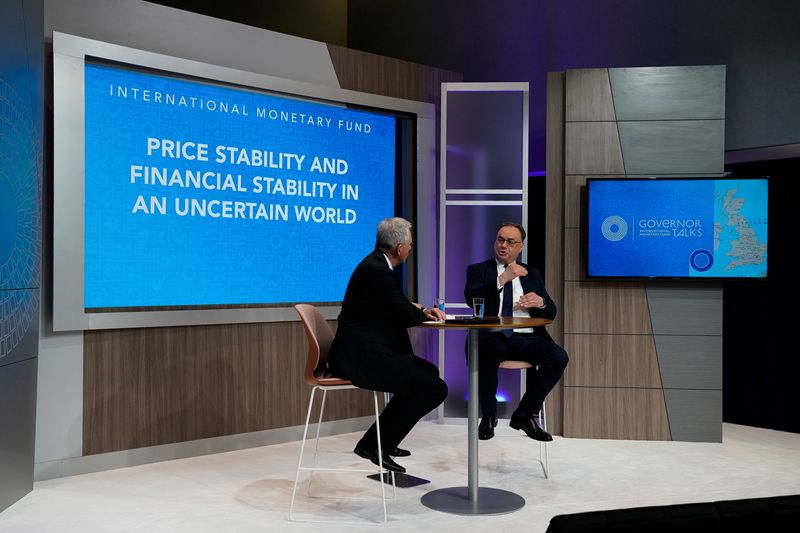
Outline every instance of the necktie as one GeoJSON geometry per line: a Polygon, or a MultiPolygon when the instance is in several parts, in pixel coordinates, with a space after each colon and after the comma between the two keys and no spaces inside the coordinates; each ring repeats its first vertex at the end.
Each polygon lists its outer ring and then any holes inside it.
{"type": "MultiPolygon", "coordinates": [[[[501,316],[513,316],[513,282],[507,282],[503,288],[503,300],[501,312],[501,316]]],[[[513,334],[513,330],[510,329],[501,330],[504,336],[509,337],[513,334]]],[[[505,268],[509,267],[505,264],[505,268]]]]}
{"type": "MultiPolygon", "coordinates": [[[[504,285],[503,290],[503,301],[502,305],[501,316],[513,316],[513,282],[509,282],[504,285]]],[[[506,269],[509,265],[504,265],[506,269]]]]}

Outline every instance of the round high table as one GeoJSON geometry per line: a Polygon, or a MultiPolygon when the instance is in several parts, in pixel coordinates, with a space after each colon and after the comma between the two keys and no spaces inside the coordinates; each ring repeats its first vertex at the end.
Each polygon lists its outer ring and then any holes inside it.
{"type": "Polygon", "coordinates": [[[500,317],[500,323],[461,323],[425,322],[420,327],[439,329],[468,329],[468,382],[469,386],[468,405],[468,485],[444,488],[431,491],[422,496],[421,503],[428,507],[439,511],[462,515],[486,515],[510,513],[525,506],[525,500],[518,494],[504,490],[479,486],[478,435],[478,346],[480,329],[511,329],[539,327],[552,323],[550,319],[519,317],[500,317]]]}

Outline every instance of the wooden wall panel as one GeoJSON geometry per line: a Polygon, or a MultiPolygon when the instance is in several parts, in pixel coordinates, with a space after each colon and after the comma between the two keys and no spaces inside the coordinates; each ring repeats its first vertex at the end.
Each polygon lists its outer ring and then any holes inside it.
{"type": "MultiPolygon", "coordinates": [[[[89,331],[85,332],[84,361],[84,454],[100,453],[302,424],[311,388],[303,380],[307,346],[302,326],[297,322],[287,323],[251,324],[89,331]]],[[[328,420],[370,415],[369,395],[361,390],[332,395],[326,408],[328,420]]]]}
{"type": "Polygon", "coordinates": [[[579,281],[585,279],[585,272],[586,268],[582,250],[582,237],[580,228],[567,228],[564,232],[564,248],[565,252],[564,267],[564,277],[565,281],[579,281]]]}
{"type": "MultiPolygon", "coordinates": [[[[556,342],[563,345],[564,312],[563,269],[563,252],[562,247],[564,220],[562,207],[564,192],[563,182],[560,178],[563,174],[564,116],[565,108],[564,95],[566,79],[564,73],[555,72],[547,74],[546,161],[546,178],[545,268],[545,281],[548,291],[559,307],[559,317],[549,328],[549,332],[556,342]]],[[[552,389],[547,401],[548,413],[547,425],[552,433],[563,434],[563,380],[552,389]]]]}
{"type": "Polygon", "coordinates": [[[616,122],[566,122],[565,127],[565,173],[569,175],[579,174],[583,175],[592,174],[604,175],[625,173],[617,126],[616,122]]]}
{"type": "Polygon", "coordinates": [[[565,333],[630,334],[652,334],[650,315],[643,283],[589,282],[565,282],[565,333]]]}
{"type": "Polygon", "coordinates": [[[430,103],[434,103],[438,106],[442,82],[456,82],[464,80],[462,74],[387,57],[329,44],[328,48],[341,88],[430,103]]]}
{"type": "Polygon", "coordinates": [[[586,335],[566,334],[565,339],[565,348],[570,355],[570,362],[565,373],[564,380],[565,386],[600,387],[620,387],[661,388],[662,384],[653,335],[586,335]]]}
{"type": "Polygon", "coordinates": [[[328,49],[341,87],[349,89],[411,100],[421,100],[421,74],[419,65],[374,54],[363,52],[329,44],[328,49]]]}
{"type": "Polygon", "coordinates": [[[564,177],[564,224],[566,228],[579,228],[582,226],[583,214],[583,192],[586,185],[586,180],[588,176],[580,175],[568,175],[564,177]]]}
{"type": "Polygon", "coordinates": [[[584,69],[570,70],[566,72],[566,121],[612,121],[616,120],[608,69],[602,68],[598,69],[584,69]]]}
{"type": "Polygon", "coordinates": [[[671,438],[662,389],[624,388],[565,387],[564,418],[564,437],[612,439],[653,440],[670,440],[671,438]]]}

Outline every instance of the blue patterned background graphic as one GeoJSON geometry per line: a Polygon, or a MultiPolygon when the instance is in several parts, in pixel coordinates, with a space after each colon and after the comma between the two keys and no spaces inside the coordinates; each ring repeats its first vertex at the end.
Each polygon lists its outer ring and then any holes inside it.
{"type": "Polygon", "coordinates": [[[396,118],[388,115],[229,87],[87,63],[85,67],[85,227],[84,308],[340,301],[350,274],[358,263],[373,247],[377,222],[394,214],[396,118]],[[241,189],[160,186],[132,176],[132,168],[152,167],[170,172],[215,172],[240,178],[241,189]],[[287,208],[288,220],[273,218],[185,216],[176,208],[189,200],[242,202],[287,208]],[[274,167],[217,161],[217,147],[237,147],[256,152],[299,154],[307,158],[303,167],[274,167]],[[254,181],[263,177],[307,183],[324,182],[337,187],[335,195],[308,196],[259,192],[254,181]],[[318,223],[302,221],[293,216],[297,207],[351,210],[356,214],[354,223],[318,223]],[[180,142],[184,146],[207,146],[208,157],[149,151],[150,139],[180,142]],[[310,167],[315,156],[347,161],[348,169],[344,174],[322,173],[310,167]],[[137,200],[154,198],[164,201],[165,213],[134,210],[137,200]],[[324,125],[260,117],[257,110],[269,110],[277,116],[318,118],[324,125]],[[346,123],[369,124],[368,135],[337,126],[346,123]],[[341,197],[345,185],[358,188],[358,200],[341,197]],[[189,105],[168,104],[169,94],[187,100],[189,105]],[[221,112],[223,103],[237,106],[237,112],[221,112]]]}
{"type": "Polygon", "coordinates": [[[31,119],[32,115],[12,86],[0,78],[0,358],[9,355],[38,320],[39,290],[14,290],[17,289],[39,289],[41,253],[40,249],[41,227],[40,196],[41,146],[31,119]]]}

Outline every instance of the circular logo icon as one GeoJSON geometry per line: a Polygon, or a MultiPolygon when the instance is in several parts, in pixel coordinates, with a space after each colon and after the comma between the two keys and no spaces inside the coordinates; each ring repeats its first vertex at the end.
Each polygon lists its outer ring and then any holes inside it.
{"type": "Polygon", "coordinates": [[[627,235],[628,229],[628,225],[624,218],[616,215],[613,215],[606,218],[601,225],[601,230],[604,237],[608,240],[614,242],[621,240],[627,235]]]}
{"type": "Polygon", "coordinates": [[[690,254],[690,265],[695,271],[702,272],[708,271],[713,265],[713,256],[711,252],[705,249],[697,249],[690,254]]]}

